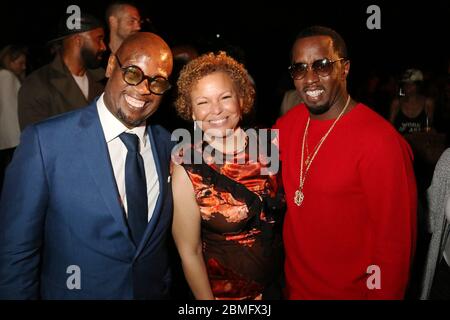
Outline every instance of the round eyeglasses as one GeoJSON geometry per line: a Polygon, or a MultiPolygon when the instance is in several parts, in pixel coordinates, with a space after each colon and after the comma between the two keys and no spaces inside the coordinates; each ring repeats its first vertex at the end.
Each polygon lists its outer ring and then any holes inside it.
{"type": "Polygon", "coordinates": [[[300,63],[295,63],[288,67],[288,70],[291,76],[295,80],[299,80],[305,77],[310,68],[312,69],[315,74],[321,77],[325,77],[330,75],[333,70],[334,63],[343,60],[347,60],[344,58],[340,58],[333,61],[327,58],[323,58],[325,59],[320,59],[315,61],[310,65],[306,63],[298,62],[300,63]]]}
{"type": "Polygon", "coordinates": [[[142,70],[138,66],[132,65],[126,67],[122,67],[122,65],[117,55],[115,55],[116,59],[121,70],[123,75],[123,80],[129,85],[136,86],[145,80],[147,80],[147,85],[150,92],[156,95],[162,95],[170,89],[171,85],[168,80],[164,77],[159,75],[152,77],[146,76],[142,70]]]}

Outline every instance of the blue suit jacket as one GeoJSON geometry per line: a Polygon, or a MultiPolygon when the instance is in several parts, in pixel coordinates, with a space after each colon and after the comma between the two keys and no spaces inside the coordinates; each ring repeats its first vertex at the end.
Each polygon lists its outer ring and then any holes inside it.
{"type": "Polygon", "coordinates": [[[163,299],[168,297],[170,277],[167,242],[172,216],[172,194],[169,179],[170,152],[172,145],[169,133],[159,126],[149,126],[147,131],[149,136],[159,179],[160,193],[154,212],[141,243],[136,246],[131,239],[117,189],[108,151],[95,103],[85,108],[56,117],[27,128],[22,135],[21,142],[7,171],[0,206],[0,299],[163,299]]]}

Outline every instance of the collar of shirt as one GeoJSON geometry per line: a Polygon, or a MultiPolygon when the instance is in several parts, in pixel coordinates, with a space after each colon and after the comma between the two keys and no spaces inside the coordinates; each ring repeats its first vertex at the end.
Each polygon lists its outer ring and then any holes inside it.
{"type": "Polygon", "coordinates": [[[97,108],[100,120],[103,130],[106,141],[108,143],[118,137],[122,132],[133,133],[139,137],[141,146],[141,151],[146,146],[147,140],[145,138],[146,128],[145,124],[131,129],[128,128],[113,115],[106,106],[103,99],[104,92],[97,101],[97,108]]]}

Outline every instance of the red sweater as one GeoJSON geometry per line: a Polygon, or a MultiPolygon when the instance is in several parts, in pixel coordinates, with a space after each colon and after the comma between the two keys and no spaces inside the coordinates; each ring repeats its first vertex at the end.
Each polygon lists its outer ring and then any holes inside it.
{"type": "MultiPolygon", "coordinates": [[[[302,139],[309,113],[304,105],[298,105],[277,121],[275,128],[279,128],[280,156],[282,163],[282,174],[288,208],[284,224],[283,236],[286,253],[285,271],[286,275],[286,294],[289,299],[402,299],[409,279],[410,267],[415,247],[417,197],[411,150],[405,141],[388,122],[364,105],[360,104],[341,118],[323,144],[312,164],[306,178],[303,191],[305,199],[300,207],[294,205],[294,194],[299,185],[299,177],[302,139]],[[379,289],[369,289],[368,283],[373,285],[378,274],[381,281],[379,289]],[[371,266],[379,267],[379,273],[369,268],[371,266]]],[[[335,120],[311,120],[307,142],[311,153],[319,140],[335,120]]]]}

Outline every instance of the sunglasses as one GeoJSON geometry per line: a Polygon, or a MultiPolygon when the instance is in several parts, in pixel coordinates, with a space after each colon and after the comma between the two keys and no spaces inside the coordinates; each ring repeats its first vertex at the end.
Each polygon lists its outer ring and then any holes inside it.
{"type": "Polygon", "coordinates": [[[152,77],[146,76],[142,70],[138,66],[132,65],[126,67],[122,67],[122,65],[117,56],[115,54],[116,59],[121,70],[123,74],[123,80],[129,85],[134,86],[138,85],[145,80],[147,80],[148,89],[152,93],[156,95],[162,95],[171,88],[171,84],[169,82],[165,77],[158,75],[152,77]]]}
{"type": "Polygon", "coordinates": [[[312,69],[315,74],[321,77],[325,77],[331,74],[333,67],[334,63],[343,60],[347,60],[343,57],[333,61],[326,58],[323,59],[320,59],[315,61],[310,65],[306,63],[295,63],[288,67],[288,70],[291,76],[295,80],[299,80],[305,77],[310,68],[312,69]]]}

